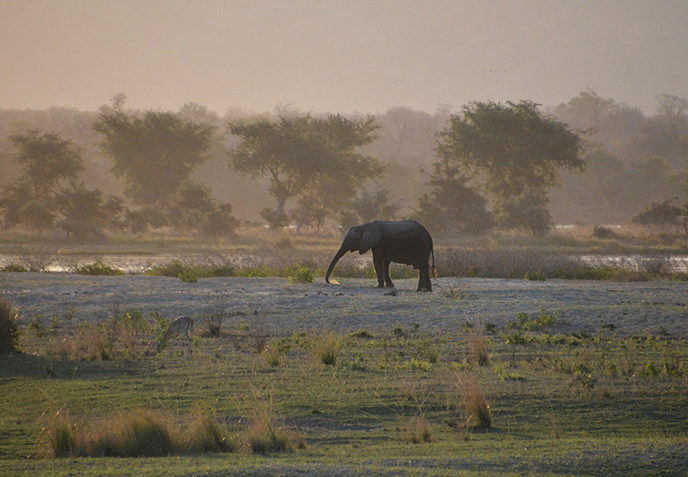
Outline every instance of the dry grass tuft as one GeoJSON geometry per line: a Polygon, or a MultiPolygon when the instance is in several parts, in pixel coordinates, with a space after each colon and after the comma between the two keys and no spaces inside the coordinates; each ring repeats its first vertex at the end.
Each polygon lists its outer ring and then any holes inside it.
{"type": "Polygon", "coordinates": [[[321,336],[315,338],[312,343],[312,350],[315,356],[324,364],[329,366],[333,366],[336,364],[338,355],[343,345],[343,341],[342,337],[326,329],[321,336]]]}
{"type": "Polygon", "coordinates": [[[466,390],[463,398],[465,410],[468,417],[467,421],[475,427],[482,429],[490,429],[492,426],[492,418],[491,409],[485,397],[481,387],[475,379],[471,379],[467,384],[466,390]]]}
{"type": "Polygon", "coordinates": [[[52,420],[44,429],[45,440],[49,456],[57,457],[95,456],[114,457],[151,457],[175,454],[192,454],[233,451],[234,446],[229,439],[226,431],[207,414],[199,414],[186,429],[180,426],[177,418],[168,414],[148,410],[138,409],[114,414],[105,418],[92,421],[78,420],[62,412],[58,412],[52,420]]]}
{"type": "Polygon", "coordinates": [[[295,448],[305,448],[305,443],[297,432],[293,430],[286,429],[277,425],[274,417],[269,408],[263,408],[256,412],[248,429],[246,435],[250,449],[255,454],[265,454],[279,452],[293,452],[295,448]]]}
{"type": "Polygon", "coordinates": [[[471,332],[467,339],[467,359],[469,363],[474,363],[480,366],[486,366],[489,362],[489,358],[486,338],[482,332],[471,332]]]}
{"type": "Polygon", "coordinates": [[[18,312],[6,298],[0,296],[0,355],[6,354],[11,352],[18,351],[19,347],[18,312]]]}
{"type": "Polygon", "coordinates": [[[413,418],[408,418],[402,429],[402,440],[414,444],[432,441],[432,431],[429,423],[424,417],[417,417],[413,418]]]}

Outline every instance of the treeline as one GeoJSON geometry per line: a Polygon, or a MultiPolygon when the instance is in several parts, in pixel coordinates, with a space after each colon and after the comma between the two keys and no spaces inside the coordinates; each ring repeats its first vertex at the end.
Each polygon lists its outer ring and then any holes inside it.
{"type": "Polygon", "coordinates": [[[493,227],[521,228],[540,236],[556,222],[622,222],[659,223],[680,226],[686,213],[685,197],[688,162],[688,100],[668,95],[659,96],[657,114],[647,118],[641,111],[586,90],[566,103],[545,111],[533,102],[474,102],[454,114],[443,108],[433,114],[394,107],[381,116],[347,117],[337,114],[313,115],[285,109],[261,115],[230,111],[223,118],[199,105],[187,104],[177,112],[127,110],[123,94],[95,113],[55,107],[44,111],[0,111],[0,213],[5,228],[56,231],[68,237],[91,239],[110,233],[142,233],[154,229],[187,234],[231,235],[242,219],[278,228],[291,223],[299,228],[321,229],[327,224],[345,226],[378,218],[417,217],[437,233],[481,233],[493,227]]]}

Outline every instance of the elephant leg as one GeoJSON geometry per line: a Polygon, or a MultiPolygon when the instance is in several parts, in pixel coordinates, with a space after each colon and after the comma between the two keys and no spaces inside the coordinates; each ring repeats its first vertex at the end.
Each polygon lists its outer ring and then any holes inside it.
{"type": "Polygon", "coordinates": [[[429,267],[427,262],[419,267],[419,281],[417,291],[425,291],[432,292],[432,286],[429,273],[429,267]]]}
{"type": "Polygon", "coordinates": [[[394,288],[394,285],[391,279],[389,269],[391,261],[385,259],[383,262],[385,286],[389,288],[394,288]]]}
{"type": "Polygon", "coordinates": [[[373,250],[373,262],[378,282],[378,288],[384,288],[385,284],[384,279],[384,261],[381,254],[373,250]]]}

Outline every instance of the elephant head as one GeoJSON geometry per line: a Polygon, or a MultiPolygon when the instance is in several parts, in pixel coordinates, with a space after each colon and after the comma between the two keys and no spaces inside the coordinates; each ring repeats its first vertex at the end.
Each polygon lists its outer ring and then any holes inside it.
{"type": "Polygon", "coordinates": [[[351,227],[343,240],[342,244],[332,260],[328,268],[325,279],[329,284],[329,277],[339,259],[348,252],[352,252],[359,251],[360,254],[364,254],[369,250],[376,247],[380,242],[382,238],[382,229],[378,223],[373,222],[362,225],[351,227]]]}

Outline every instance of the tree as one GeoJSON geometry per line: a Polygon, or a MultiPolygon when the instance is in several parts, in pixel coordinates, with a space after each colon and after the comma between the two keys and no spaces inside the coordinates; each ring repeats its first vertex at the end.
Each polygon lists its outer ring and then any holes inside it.
{"type": "Polygon", "coordinates": [[[399,209],[399,207],[394,201],[390,200],[390,192],[385,189],[379,189],[373,190],[363,189],[359,194],[350,201],[349,208],[354,211],[359,219],[360,223],[365,223],[377,220],[394,220],[399,209]]]}
{"type": "Polygon", "coordinates": [[[422,195],[418,201],[418,210],[416,215],[419,220],[434,230],[446,233],[466,233],[481,234],[488,230],[493,224],[492,214],[487,210],[487,200],[477,191],[468,185],[468,178],[460,170],[460,166],[454,162],[445,158],[433,163],[433,174],[430,174],[430,181],[431,191],[422,195]]]}
{"type": "Polygon", "coordinates": [[[516,196],[512,196],[498,199],[494,207],[494,212],[497,222],[508,228],[528,228],[534,236],[541,236],[546,234],[553,224],[553,222],[548,210],[547,206],[549,202],[545,191],[536,189],[528,189],[523,194],[516,196]]]}
{"type": "Polygon", "coordinates": [[[193,122],[184,118],[179,113],[148,111],[141,117],[130,116],[122,112],[120,108],[104,108],[93,127],[105,137],[102,144],[104,150],[113,160],[112,172],[125,181],[127,194],[136,204],[148,206],[163,203],[187,180],[194,168],[203,162],[215,130],[213,126],[193,122]]]}
{"type": "Polygon", "coordinates": [[[659,201],[653,201],[650,205],[646,206],[645,210],[633,217],[631,222],[643,225],[656,225],[679,226],[682,222],[683,210],[679,207],[672,204],[677,199],[675,198],[659,201]]]}
{"type": "Polygon", "coordinates": [[[336,210],[341,206],[341,197],[350,197],[367,179],[380,176],[382,169],[374,158],[360,154],[357,149],[375,140],[374,131],[378,128],[372,116],[362,120],[354,120],[331,114],[321,118],[309,115],[299,116],[280,116],[275,122],[265,117],[247,121],[229,121],[229,131],[240,139],[239,145],[230,153],[234,169],[253,178],[267,176],[270,182],[269,191],[276,201],[276,209],[265,209],[261,214],[273,228],[284,225],[287,219],[285,208],[287,200],[296,196],[311,196],[316,198],[325,209],[336,210]]]}
{"type": "Polygon", "coordinates": [[[102,228],[123,230],[124,226],[123,216],[125,209],[122,199],[111,194],[106,194],[98,189],[89,189],[83,183],[79,184],[73,184],[71,188],[66,188],[58,192],[55,197],[55,204],[62,218],[59,222],[60,228],[66,232],[68,238],[73,237],[78,239],[99,238],[103,236],[102,228]]]}
{"type": "Polygon", "coordinates": [[[22,169],[22,179],[31,187],[33,196],[37,199],[46,199],[52,195],[62,180],[75,179],[83,169],[83,161],[80,150],[70,141],[62,139],[54,133],[44,133],[34,129],[24,134],[14,135],[9,138],[17,151],[15,158],[19,163],[22,169]]]}
{"type": "Polygon", "coordinates": [[[519,212],[511,206],[530,204],[547,208],[547,189],[559,184],[560,180],[559,169],[583,169],[585,164],[581,156],[580,137],[563,123],[541,114],[536,103],[529,101],[515,103],[474,102],[464,107],[461,115],[451,115],[448,128],[440,134],[437,152],[440,158],[460,162],[468,178],[481,180],[482,186],[492,197],[496,205],[502,204],[500,215],[503,225],[524,227],[533,230],[540,230],[545,217],[540,214],[520,214],[508,218],[504,213],[519,212]]]}
{"type": "Polygon", "coordinates": [[[37,130],[31,130],[23,134],[13,135],[10,139],[16,150],[15,159],[20,165],[22,174],[15,182],[4,187],[0,193],[0,207],[3,211],[5,225],[9,227],[22,224],[32,229],[43,230],[52,226],[56,217],[57,209],[55,200],[58,188],[62,183],[75,180],[83,168],[81,152],[71,141],[62,139],[54,133],[44,133],[37,130]]]}
{"type": "Polygon", "coordinates": [[[327,214],[326,210],[318,199],[312,195],[302,195],[298,201],[298,207],[291,211],[291,216],[296,223],[297,231],[299,231],[303,228],[315,225],[316,229],[319,230],[323,225],[327,214]]]}

